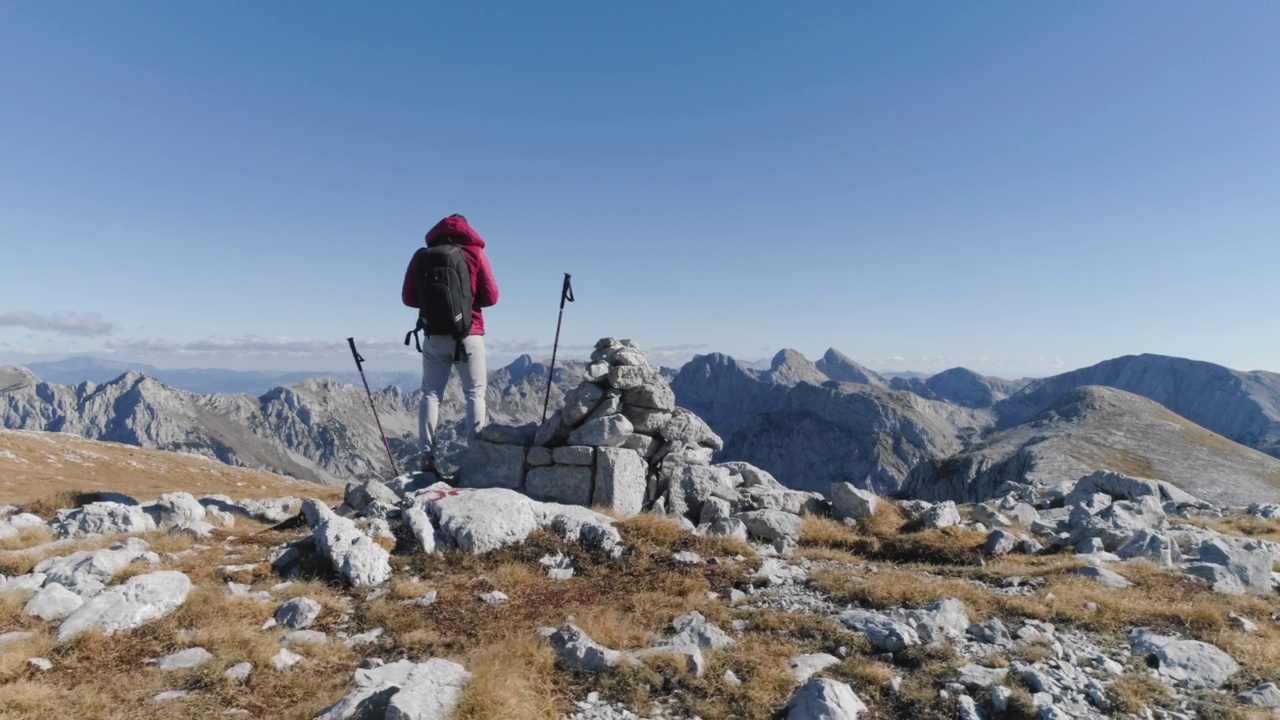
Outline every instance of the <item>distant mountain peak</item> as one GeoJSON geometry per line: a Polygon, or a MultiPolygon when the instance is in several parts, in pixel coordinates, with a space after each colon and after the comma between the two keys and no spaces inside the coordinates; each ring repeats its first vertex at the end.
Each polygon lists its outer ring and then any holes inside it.
{"type": "Polygon", "coordinates": [[[777,384],[791,386],[804,382],[816,385],[826,382],[829,378],[802,354],[792,349],[783,349],[776,354],[771,363],[771,369],[767,372],[768,379],[777,384]]]}
{"type": "Polygon", "coordinates": [[[820,360],[815,365],[816,369],[831,379],[840,382],[846,382],[864,384],[884,387],[888,385],[881,376],[858,363],[834,348],[829,348],[820,360]]]}

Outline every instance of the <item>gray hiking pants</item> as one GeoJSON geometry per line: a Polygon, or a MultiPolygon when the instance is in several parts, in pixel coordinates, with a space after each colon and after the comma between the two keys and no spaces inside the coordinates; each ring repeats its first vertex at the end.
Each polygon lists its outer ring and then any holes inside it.
{"type": "MultiPolygon", "coordinates": [[[[423,378],[422,387],[424,395],[419,414],[420,448],[424,457],[435,455],[434,435],[439,419],[439,407],[453,367],[456,341],[449,336],[427,336],[423,349],[423,378]]],[[[487,379],[484,336],[469,336],[462,341],[468,360],[455,364],[458,369],[466,404],[465,433],[469,439],[479,433],[486,422],[486,395],[487,379]]]]}

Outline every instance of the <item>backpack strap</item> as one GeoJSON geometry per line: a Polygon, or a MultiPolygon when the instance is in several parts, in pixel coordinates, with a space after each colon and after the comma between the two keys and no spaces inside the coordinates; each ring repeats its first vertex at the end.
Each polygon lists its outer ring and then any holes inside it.
{"type": "Polygon", "coordinates": [[[455,349],[453,359],[453,363],[468,362],[469,360],[469,356],[466,352],[461,338],[457,338],[455,341],[455,349]]]}

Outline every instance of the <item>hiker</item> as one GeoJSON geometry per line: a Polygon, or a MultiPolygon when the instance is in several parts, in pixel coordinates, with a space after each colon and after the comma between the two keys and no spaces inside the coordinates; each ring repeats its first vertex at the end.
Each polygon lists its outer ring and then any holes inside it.
{"type": "Polygon", "coordinates": [[[419,328],[426,332],[426,341],[422,347],[424,397],[419,413],[421,472],[436,472],[435,433],[439,417],[439,406],[453,366],[457,365],[466,401],[466,431],[469,439],[477,435],[486,423],[485,395],[487,380],[482,309],[496,304],[500,294],[484,250],[486,243],[461,214],[453,214],[439,221],[425,236],[426,247],[417,249],[408,266],[402,289],[402,300],[405,306],[419,309],[419,328]]]}

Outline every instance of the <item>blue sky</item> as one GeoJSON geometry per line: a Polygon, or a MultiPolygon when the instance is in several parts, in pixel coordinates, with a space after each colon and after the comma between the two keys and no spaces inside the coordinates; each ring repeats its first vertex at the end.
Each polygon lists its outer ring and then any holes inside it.
{"type": "Polygon", "coordinates": [[[485,317],[493,360],[549,353],[562,272],[573,272],[579,301],[567,310],[563,342],[573,354],[605,334],[632,337],[667,363],[714,349],[752,360],[791,346],[815,358],[830,345],[875,368],[934,371],[958,364],[1002,376],[1043,375],[1134,352],[1189,356],[1244,369],[1280,370],[1280,93],[1280,5],[1274,3],[558,2],[266,3],[6,3],[0,12],[0,363],[89,354],[174,367],[346,369],[345,336],[358,336],[377,369],[411,368],[417,359],[398,344],[414,315],[397,301],[404,266],[427,228],[443,215],[462,211],[486,239],[503,298],[485,317]]]}

